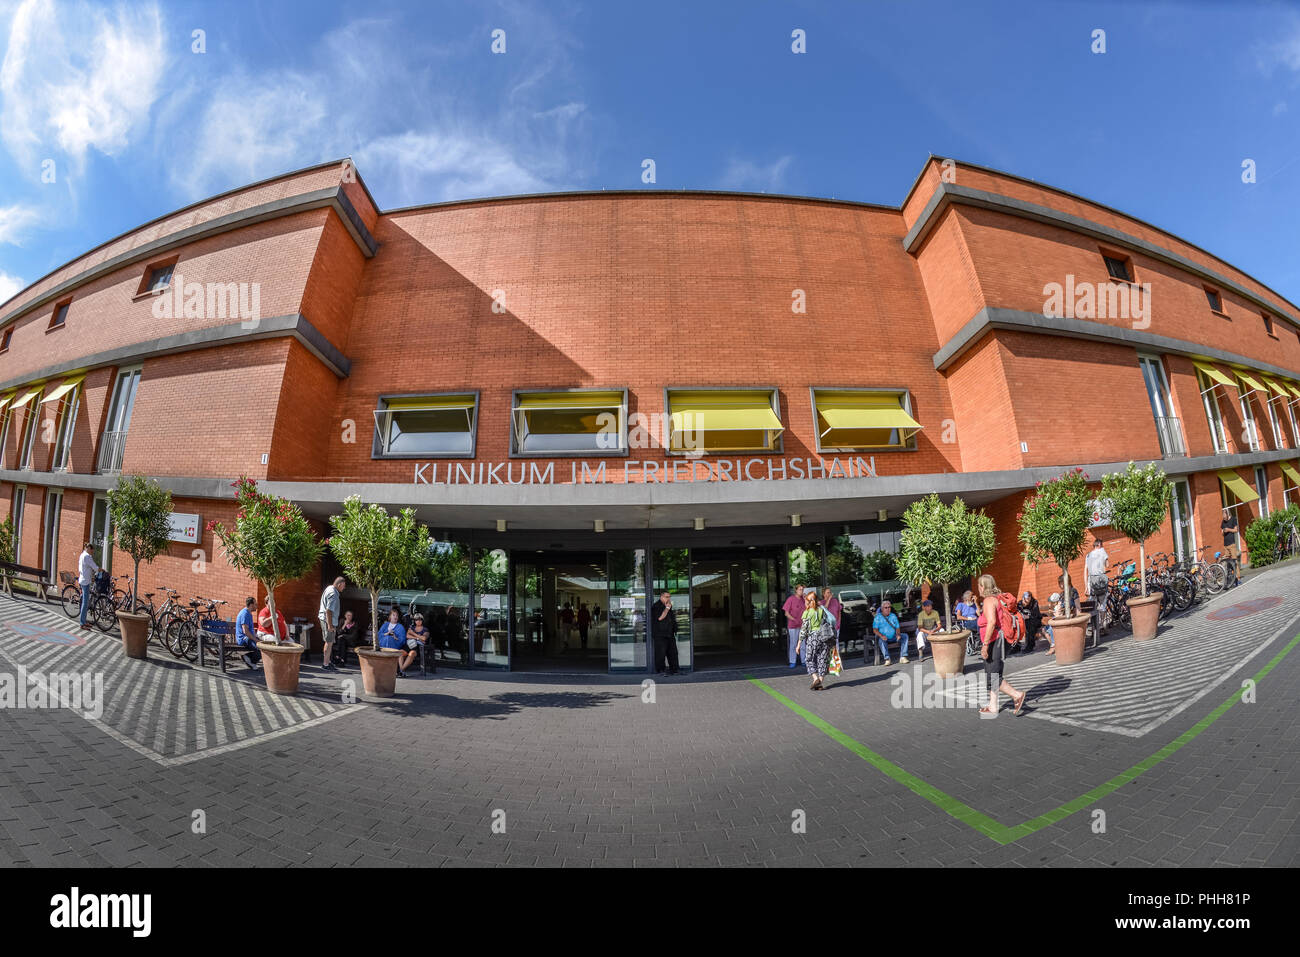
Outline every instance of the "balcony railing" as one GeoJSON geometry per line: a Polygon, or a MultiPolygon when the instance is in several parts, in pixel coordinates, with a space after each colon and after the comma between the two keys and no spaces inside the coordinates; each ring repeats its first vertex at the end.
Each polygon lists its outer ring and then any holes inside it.
{"type": "Polygon", "coordinates": [[[106,431],[103,435],[100,445],[98,472],[116,472],[121,470],[122,466],[124,449],[127,431],[106,431]]]}
{"type": "Polygon", "coordinates": [[[1176,417],[1154,417],[1158,433],[1162,453],[1164,457],[1173,457],[1186,456],[1187,452],[1180,420],[1176,417]]]}

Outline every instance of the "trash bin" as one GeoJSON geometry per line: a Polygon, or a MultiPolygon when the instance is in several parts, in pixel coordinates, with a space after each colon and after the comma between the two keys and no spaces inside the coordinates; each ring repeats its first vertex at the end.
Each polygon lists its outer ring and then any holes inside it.
{"type": "Polygon", "coordinates": [[[318,642],[313,646],[314,637],[313,633],[314,623],[302,618],[295,618],[293,623],[289,627],[289,633],[292,640],[303,645],[304,649],[303,655],[305,659],[313,653],[323,650],[323,643],[318,642]]]}

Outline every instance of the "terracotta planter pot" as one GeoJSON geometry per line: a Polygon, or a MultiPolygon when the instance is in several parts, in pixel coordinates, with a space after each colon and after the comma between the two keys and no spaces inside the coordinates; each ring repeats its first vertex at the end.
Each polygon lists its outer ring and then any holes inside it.
{"type": "Polygon", "coordinates": [[[1153,639],[1157,635],[1160,606],[1162,596],[1161,592],[1153,592],[1145,598],[1133,598],[1126,601],[1131,616],[1133,636],[1135,640],[1142,641],[1153,639]]]}
{"type": "Polygon", "coordinates": [[[968,632],[963,630],[946,633],[938,633],[929,637],[927,643],[931,650],[935,672],[945,678],[963,674],[966,656],[966,644],[968,632]]]}
{"type": "Polygon", "coordinates": [[[1070,618],[1062,619],[1053,619],[1049,621],[1055,637],[1055,659],[1057,664],[1073,664],[1084,660],[1085,630],[1091,616],[1084,614],[1070,618]]]}
{"type": "Polygon", "coordinates": [[[290,695],[297,693],[299,681],[299,663],[304,650],[303,645],[295,642],[278,643],[271,641],[258,641],[257,646],[262,655],[263,672],[268,690],[277,694],[290,695]]]}
{"type": "Polygon", "coordinates": [[[360,662],[364,692],[368,695],[378,697],[391,697],[395,691],[397,669],[400,653],[394,650],[382,649],[377,651],[361,647],[357,652],[360,662]]]}
{"type": "Polygon", "coordinates": [[[150,619],[148,615],[132,613],[119,610],[115,613],[119,623],[124,651],[127,657],[138,659],[146,659],[150,619]]]}

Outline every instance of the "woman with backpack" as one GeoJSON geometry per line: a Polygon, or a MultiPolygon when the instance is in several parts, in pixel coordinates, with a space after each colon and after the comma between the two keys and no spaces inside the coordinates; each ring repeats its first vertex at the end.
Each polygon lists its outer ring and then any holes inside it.
{"type": "Polygon", "coordinates": [[[829,672],[829,656],[836,639],[834,617],[820,605],[815,589],[810,588],[804,593],[805,606],[795,654],[802,652],[808,674],[812,676],[811,690],[822,690],[824,676],[829,672]]]}
{"type": "Polygon", "coordinates": [[[986,574],[977,579],[982,611],[977,622],[982,640],[981,651],[990,691],[988,705],[979,710],[980,716],[995,716],[999,709],[998,692],[1007,693],[1015,703],[1014,715],[1020,716],[1028,693],[1020,692],[1002,677],[1006,643],[1017,639],[1008,631],[1014,627],[1012,616],[1019,615],[1015,595],[1000,593],[993,576],[986,574]]]}

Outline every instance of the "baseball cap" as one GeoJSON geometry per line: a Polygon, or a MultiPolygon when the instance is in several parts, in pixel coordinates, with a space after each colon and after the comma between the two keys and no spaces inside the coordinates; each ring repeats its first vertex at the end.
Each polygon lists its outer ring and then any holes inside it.
{"type": "Polygon", "coordinates": [[[926,599],[922,601],[922,607],[926,607],[928,608],[933,607],[933,603],[930,599],[926,599]]]}
{"type": "Polygon", "coordinates": [[[1049,597],[1049,601],[1054,602],[1059,601],[1061,596],[1059,592],[1053,592],[1049,597]]]}

